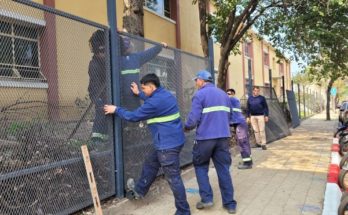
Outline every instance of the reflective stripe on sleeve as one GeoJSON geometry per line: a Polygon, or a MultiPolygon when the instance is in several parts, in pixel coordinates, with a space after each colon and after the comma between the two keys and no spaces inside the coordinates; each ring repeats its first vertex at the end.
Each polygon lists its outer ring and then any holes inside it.
{"type": "Polygon", "coordinates": [[[180,114],[178,111],[178,113],[166,116],[160,117],[158,117],[150,119],[147,120],[147,124],[159,123],[172,121],[177,119],[180,118],[180,114]]]}
{"type": "Polygon", "coordinates": [[[138,69],[134,69],[132,70],[125,70],[121,71],[121,75],[134,74],[139,74],[140,72],[140,70],[138,69]]]}
{"type": "Polygon", "coordinates": [[[232,108],[232,111],[237,112],[241,112],[243,111],[239,108],[232,108]]]}

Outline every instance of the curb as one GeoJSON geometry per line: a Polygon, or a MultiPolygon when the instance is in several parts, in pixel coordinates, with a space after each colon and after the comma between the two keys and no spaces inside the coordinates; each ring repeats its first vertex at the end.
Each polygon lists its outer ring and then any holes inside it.
{"type": "Polygon", "coordinates": [[[323,211],[322,215],[328,215],[337,214],[341,199],[342,195],[342,191],[338,185],[338,180],[340,169],[339,165],[341,157],[340,156],[338,152],[339,150],[338,138],[333,138],[333,141],[331,149],[331,160],[329,168],[327,177],[327,181],[324,200],[323,211]]]}

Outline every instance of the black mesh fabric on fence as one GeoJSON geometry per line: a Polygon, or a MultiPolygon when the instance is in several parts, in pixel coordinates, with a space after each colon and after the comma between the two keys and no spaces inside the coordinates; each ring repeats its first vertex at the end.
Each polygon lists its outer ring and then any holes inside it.
{"type": "Polygon", "coordinates": [[[0,172],[0,214],[68,214],[93,203],[82,158],[80,146],[84,144],[88,145],[90,152],[99,194],[102,199],[115,194],[115,178],[114,155],[112,143],[112,117],[105,117],[102,113],[101,104],[110,102],[110,73],[108,47],[108,32],[104,26],[91,25],[49,12],[24,5],[8,0],[2,0],[0,14],[0,172]],[[92,41],[90,38],[98,29],[100,33],[95,33],[92,41]]]}
{"type": "Polygon", "coordinates": [[[291,115],[292,123],[292,127],[294,128],[300,125],[300,120],[299,118],[297,106],[296,99],[294,92],[292,91],[287,90],[286,92],[288,100],[288,103],[291,115]]]}
{"type": "MultiPolygon", "coordinates": [[[[266,137],[267,143],[270,142],[280,139],[289,135],[290,135],[289,125],[288,125],[286,113],[279,102],[279,101],[275,92],[273,88],[272,91],[272,100],[270,96],[271,92],[269,87],[260,87],[260,95],[266,96],[265,97],[268,105],[269,111],[269,120],[266,124],[266,137]]],[[[241,100],[241,105],[244,113],[245,113],[247,104],[247,98],[245,95],[241,100]]],[[[251,143],[255,145],[255,138],[251,138],[251,143]]]]}
{"type": "MultiPolygon", "coordinates": [[[[184,121],[190,110],[191,106],[191,99],[195,91],[194,83],[193,79],[197,71],[208,68],[208,60],[203,58],[179,51],[179,50],[168,48],[164,48],[159,44],[155,44],[138,37],[135,37],[124,33],[120,42],[125,44],[120,46],[121,48],[121,76],[121,106],[131,110],[136,109],[141,103],[139,99],[133,95],[130,89],[130,85],[132,81],[139,82],[140,78],[146,74],[150,73],[154,73],[159,76],[162,87],[163,86],[176,96],[178,103],[182,120],[184,121]],[[129,46],[128,54],[126,50],[129,46]],[[139,64],[139,68],[134,66],[139,64]]],[[[149,150],[153,147],[152,138],[145,122],[134,123],[122,121],[123,135],[124,161],[125,171],[125,181],[129,178],[139,178],[143,162],[149,150]]],[[[192,132],[186,134],[186,142],[181,154],[181,166],[192,163],[192,148],[195,134],[193,130],[192,132]]]]}

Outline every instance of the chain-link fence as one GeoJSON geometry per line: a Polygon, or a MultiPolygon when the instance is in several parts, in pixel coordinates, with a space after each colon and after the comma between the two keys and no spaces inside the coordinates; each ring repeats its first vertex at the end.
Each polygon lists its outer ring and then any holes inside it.
{"type": "MultiPolygon", "coordinates": [[[[0,184],[0,214],[67,214],[93,204],[83,163],[80,146],[86,144],[89,149],[99,194],[102,200],[116,193],[114,136],[112,116],[104,116],[103,105],[111,102],[111,81],[108,28],[80,18],[28,1],[25,5],[9,0],[2,0],[0,12],[0,184]]],[[[132,81],[138,82],[143,75],[149,73],[156,73],[160,78],[162,85],[174,94],[177,98],[182,117],[187,116],[190,109],[192,96],[195,90],[192,79],[197,71],[208,67],[208,60],[176,49],[166,48],[145,39],[123,34],[118,45],[121,55],[118,60],[121,68],[120,75],[121,105],[131,110],[135,109],[142,103],[132,95],[129,88],[132,81]]],[[[152,139],[145,123],[122,123],[122,129],[124,169],[125,180],[131,177],[137,178],[140,174],[142,163],[148,151],[152,146],[152,139]]],[[[195,132],[191,132],[186,135],[186,143],[181,155],[181,166],[191,163],[191,150],[195,132]]]]}
{"type": "Polygon", "coordinates": [[[308,118],[309,117],[317,113],[321,112],[325,110],[325,99],[323,95],[322,89],[321,89],[317,87],[312,87],[304,85],[299,84],[295,84],[293,88],[295,95],[297,103],[297,107],[299,114],[300,119],[308,118]]]}
{"type": "MultiPolygon", "coordinates": [[[[124,33],[119,41],[127,46],[129,45],[129,49],[120,45],[121,49],[121,64],[121,105],[130,110],[137,108],[140,104],[139,98],[135,97],[130,90],[130,85],[133,81],[138,82],[139,78],[149,73],[154,73],[158,75],[162,86],[169,90],[177,99],[183,122],[188,114],[191,107],[191,99],[195,91],[193,78],[196,72],[207,68],[208,64],[208,59],[199,57],[175,49],[167,48],[162,48],[161,44],[156,44],[142,38],[132,36],[124,33]]],[[[141,168],[148,151],[152,148],[152,138],[147,126],[144,122],[137,123],[127,122],[123,122],[123,137],[125,176],[125,180],[130,177],[135,178],[139,177],[141,172],[141,168]]],[[[186,142],[181,154],[181,166],[186,165],[192,162],[192,148],[194,137],[194,132],[190,132],[186,137],[186,142]]]]}
{"type": "MultiPolygon", "coordinates": [[[[263,95],[266,99],[268,105],[269,111],[269,120],[266,124],[266,138],[267,142],[271,142],[282,138],[290,135],[289,125],[289,121],[291,121],[289,114],[284,110],[273,88],[265,87],[260,87],[260,95],[263,95]]],[[[246,113],[247,103],[247,96],[243,96],[241,99],[241,104],[244,115],[246,113]]],[[[254,135],[251,128],[249,130],[250,140],[250,144],[255,145],[256,144],[254,135]]]]}
{"type": "Polygon", "coordinates": [[[100,115],[99,103],[110,101],[110,73],[108,48],[104,48],[104,53],[97,57],[89,39],[94,31],[98,30],[104,33],[103,37],[97,35],[97,40],[106,41],[108,37],[108,28],[75,18],[59,15],[53,9],[41,10],[8,0],[2,0],[0,12],[0,170],[0,214],[67,214],[91,204],[92,200],[81,154],[80,146],[86,143],[89,147],[99,194],[102,199],[115,194],[114,159],[111,128],[112,119],[100,115]],[[92,133],[103,134],[102,138],[91,138],[92,133]],[[101,124],[96,122],[101,121],[99,117],[104,117],[101,124]]]}

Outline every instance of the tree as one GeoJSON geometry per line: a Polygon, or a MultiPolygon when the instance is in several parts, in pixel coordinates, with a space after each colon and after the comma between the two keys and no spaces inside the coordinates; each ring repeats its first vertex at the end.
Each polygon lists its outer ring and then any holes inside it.
{"type": "Polygon", "coordinates": [[[327,96],[326,113],[327,120],[330,120],[330,93],[332,86],[336,80],[344,78],[348,75],[348,18],[347,14],[348,8],[348,4],[347,0],[307,0],[306,4],[300,3],[295,1],[291,8],[285,8],[284,13],[274,13],[269,17],[268,22],[263,22],[259,27],[261,34],[269,35],[271,41],[275,46],[284,48],[282,50],[291,50],[295,59],[301,59],[309,64],[308,74],[318,81],[326,79],[328,83],[326,92],[327,96]],[[275,21],[279,25],[274,25],[275,21]]]}
{"type": "Polygon", "coordinates": [[[126,29],[128,33],[136,35],[143,37],[144,35],[144,26],[143,22],[144,10],[143,11],[144,0],[124,0],[123,21],[123,28],[125,28],[126,29]]]}
{"type": "Polygon", "coordinates": [[[226,87],[226,76],[229,65],[228,58],[231,53],[238,53],[238,49],[239,43],[256,21],[269,12],[273,8],[283,8],[287,1],[292,2],[289,0],[213,0],[193,0],[193,4],[198,2],[200,24],[201,40],[203,52],[205,56],[208,56],[208,37],[212,35],[216,38],[217,42],[221,44],[219,65],[218,66],[218,86],[223,89],[226,87]],[[207,15],[207,6],[210,2],[216,10],[212,15],[207,15]]]}

